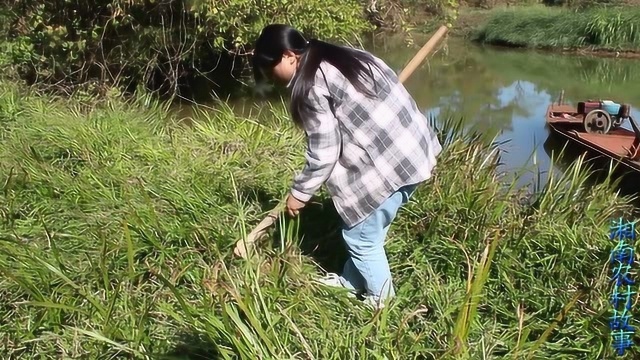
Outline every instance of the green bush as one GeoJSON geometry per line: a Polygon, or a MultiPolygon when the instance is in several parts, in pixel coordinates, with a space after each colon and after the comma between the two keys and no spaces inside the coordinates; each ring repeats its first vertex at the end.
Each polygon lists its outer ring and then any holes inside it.
{"type": "Polygon", "coordinates": [[[120,84],[131,90],[140,84],[172,94],[189,92],[182,84],[215,83],[214,90],[221,89],[241,73],[248,49],[264,25],[274,22],[289,23],[311,36],[333,39],[340,38],[352,39],[372,26],[365,20],[363,4],[360,0],[308,0],[304,1],[282,0],[236,0],[226,1],[180,0],[161,1],[155,0],[14,0],[5,5],[11,13],[13,51],[12,60],[19,68],[21,75],[31,83],[73,85],[92,80],[104,81],[99,85],[120,84]]]}

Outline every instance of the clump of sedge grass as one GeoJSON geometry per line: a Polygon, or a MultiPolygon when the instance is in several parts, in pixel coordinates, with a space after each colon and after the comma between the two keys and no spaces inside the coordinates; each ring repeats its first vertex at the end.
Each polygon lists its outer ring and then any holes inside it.
{"type": "Polygon", "coordinates": [[[563,176],[555,176],[532,200],[498,175],[498,149],[463,131],[462,122],[439,121],[439,133],[445,147],[434,178],[419,189],[413,201],[400,214],[389,235],[388,251],[399,297],[385,310],[373,313],[340,292],[320,287],[311,282],[318,271],[311,254],[301,254],[302,234],[328,234],[334,230],[320,226],[333,212],[324,209],[311,221],[283,219],[275,235],[284,247],[264,244],[255,260],[245,263],[231,258],[233,243],[265,214],[288,189],[292,173],[303,165],[304,137],[292,127],[285,113],[277,107],[266,109],[270,121],[258,122],[237,116],[223,104],[214,112],[197,111],[189,126],[180,125],[164,106],[145,98],[129,103],[111,101],[86,113],[72,103],[32,96],[11,84],[0,85],[0,120],[3,143],[0,152],[0,340],[5,355],[12,358],[58,358],[126,356],[136,358],[199,357],[213,359],[499,358],[521,355],[556,358],[579,353],[581,358],[602,358],[610,355],[606,325],[607,291],[603,270],[610,250],[605,227],[613,212],[624,208],[626,202],[613,195],[606,183],[591,189],[579,164],[563,176]],[[552,320],[565,308],[561,323],[552,320]]]}

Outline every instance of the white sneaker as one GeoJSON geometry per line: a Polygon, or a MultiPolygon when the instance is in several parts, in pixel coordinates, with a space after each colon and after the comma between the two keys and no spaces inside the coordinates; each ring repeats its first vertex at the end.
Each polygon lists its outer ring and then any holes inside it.
{"type": "Polygon", "coordinates": [[[371,296],[365,296],[363,303],[367,306],[374,310],[379,310],[384,308],[385,304],[381,301],[371,296]]]}
{"type": "MultiPolygon", "coordinates": [[[[323,277],[316,280],[319,283],[327,286],[340,288],[347,289],[342,283],[340,280],[340,276],[338,274],[332,273],[327,273],[327,275],[323,277]]],[[[352,291],[348,291],[347,296],[352,297],[356,297],[356,294],[352,291]]]]}
{"type": "Polygon", "coordinates": [[[318,282],[325,285],[335,287],[344,287],[341,282],[340,279],[339,275],[334,273],[327,273],[324,277],[317,279],[318,282]]]}

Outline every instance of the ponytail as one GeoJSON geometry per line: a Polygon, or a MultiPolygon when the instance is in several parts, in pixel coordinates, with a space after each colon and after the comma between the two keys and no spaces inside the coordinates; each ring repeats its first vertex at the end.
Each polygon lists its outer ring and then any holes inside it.
{"type": "Polygon", "coordinates": [[[291,110],[293,119],[296,124],[300,126],[303,118],[311,116],[313,111],[318,111],[308,105],[307,98],[314,81],[317,71],[321,71],[320,64],[325,61],[339,70],[346,79],[360,92],[372,98],[375,94],[366,87],[361,78],[369,76],[372,82],[374,81],[371,65],[377,66],[374,59],[370,54],[343,46],[339,46],[315,39],[311,39],[308,43],[308,47],[301,57],[299,66],[291,96],[291,110]]]}

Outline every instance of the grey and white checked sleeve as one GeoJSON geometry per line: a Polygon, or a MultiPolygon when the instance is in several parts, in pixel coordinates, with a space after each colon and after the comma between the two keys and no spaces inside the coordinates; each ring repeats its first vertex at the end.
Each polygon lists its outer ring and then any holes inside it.
{"type": "Polygon", "coordinates": [[[328,100],[329,94],[328,90],[315,84],[310,91],[308,101],[317,110],[308,118],[303,119],[303,127],[307,137],[306,163],[302,171],[294,179],[290,195],[303,202],[307,202],[327,180],[331,174],[335,165],[339,158],[341,146],[341,136],[338,121],[330,109],[328,100]]]}

